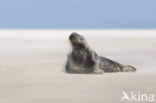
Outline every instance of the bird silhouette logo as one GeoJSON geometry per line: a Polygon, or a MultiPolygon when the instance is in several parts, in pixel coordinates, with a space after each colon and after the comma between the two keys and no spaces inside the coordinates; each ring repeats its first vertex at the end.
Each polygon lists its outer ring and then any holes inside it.
{"type": "Polygon", "coordinates": [[[125,91],[122,91],[123,96],[122,96],[121,100],[129,100],[130,102],[130,99],[128,95],[125,91]]]}

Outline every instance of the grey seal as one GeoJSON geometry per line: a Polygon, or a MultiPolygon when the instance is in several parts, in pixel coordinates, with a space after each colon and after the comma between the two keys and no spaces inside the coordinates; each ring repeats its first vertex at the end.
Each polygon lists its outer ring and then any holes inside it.
{"type": "Polygon", "coordinates": [[[101,56],[98,56],[97,53],[90,48],[87,42],[83,36],[74,32],[69,36],[69,40],[72,46],[72,50],[70,54],[68,55],[68,59],[65,68],[67,73],[80,73],[87,74],[91,73],[96,74],[101,74],[105,72],[132,72],[136,71],[136,68],[133,67],[128,65],[126,66],[117,62],[114,61],[101,56]]]}

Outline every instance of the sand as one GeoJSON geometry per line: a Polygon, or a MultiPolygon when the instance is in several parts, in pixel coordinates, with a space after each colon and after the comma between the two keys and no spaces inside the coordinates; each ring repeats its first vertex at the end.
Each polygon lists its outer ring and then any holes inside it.
{"type": "MultiPolygon", "coordinates": [[[[156,68],[156,30],[0,30],[0,95],[0,103],[124,103],[126,102],[121,100],[122,95],[123,97],[122,90],[129,94],[131,91],[149,94],[151,93],[155,95],[156,93],[156,68]],[[86,74],[69,74],[65,73],[64,68],[65,63],[67,58],[66,58],[71,49],[68,39],[68,37],[71,32],[77,32],[84,35],[90,45],[98,54],[108,58],[112,59],[121,63],[131,65],[137,68],[137,72],[133,73],[106,73],[102,75],[86,74]]],[[[148,103],[145,101],[141,101],[141,103],[148,103]]],[[[136,101],[131,103],[138,102],[136,101]]]]}

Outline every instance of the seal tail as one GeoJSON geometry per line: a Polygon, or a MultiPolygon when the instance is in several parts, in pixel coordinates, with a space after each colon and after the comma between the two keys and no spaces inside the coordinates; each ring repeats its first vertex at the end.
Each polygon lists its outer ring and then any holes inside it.
{"type": "Polygon", "coordinates": [[[120,64],[116,65],[118,66],[119,69],[120,67],[120,71],[123,72],[135,72],[137,69],[134,67],[129,65],[125,66],[120,64]]]}

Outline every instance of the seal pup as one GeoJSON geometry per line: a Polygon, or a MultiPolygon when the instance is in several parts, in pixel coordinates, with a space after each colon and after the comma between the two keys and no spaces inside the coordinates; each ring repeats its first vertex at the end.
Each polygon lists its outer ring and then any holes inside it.
{"type": "Polygon", "coordinates": [[[101,56],[98,56],[89,46],[87,42],[84,37],[74,32],[69,37],[70,42],[72,46],[72,52],[68,55],[68,59],[65,68],[67,73],[88,73],[101,74],[105,72],[133,72],[137,70],[133,67],[128,65],[128,66],[123,65],[112,60],[105,58],[101,56]]]}

